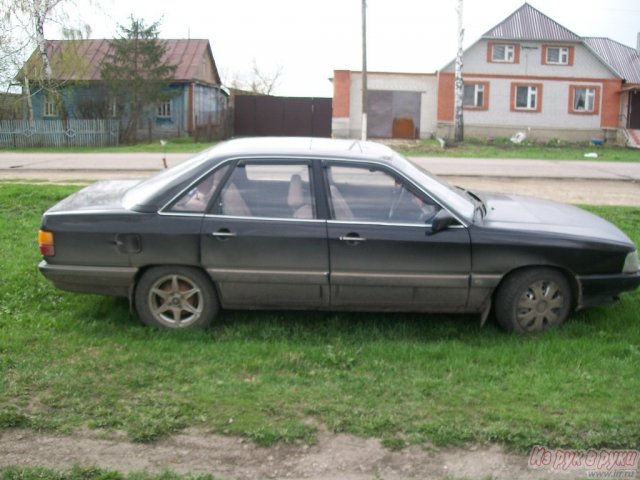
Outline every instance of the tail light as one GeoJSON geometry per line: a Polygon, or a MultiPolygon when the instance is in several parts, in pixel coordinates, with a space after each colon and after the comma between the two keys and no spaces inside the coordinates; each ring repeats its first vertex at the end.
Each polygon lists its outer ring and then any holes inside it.
{"type": "Polygon", "coordinates": [[[38,240],[40,251],[43,256],[54,256],[55,254],[54,237],[53,233],[48,231],[40,230],[38,233],[38,240]]]}

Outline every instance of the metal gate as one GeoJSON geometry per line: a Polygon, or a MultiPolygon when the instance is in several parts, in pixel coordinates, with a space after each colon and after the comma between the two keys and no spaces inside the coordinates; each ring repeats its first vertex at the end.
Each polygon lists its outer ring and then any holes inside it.
{"type": "Polygon", "coordinates": [[[331,137],[332,98],[291,97],[237,95],[234,101],[234,136],[296,136],[331,137]]]}

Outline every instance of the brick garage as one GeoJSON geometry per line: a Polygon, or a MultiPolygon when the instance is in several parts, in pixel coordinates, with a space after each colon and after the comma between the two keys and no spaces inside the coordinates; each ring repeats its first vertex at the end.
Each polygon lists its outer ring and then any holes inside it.
{"type": "MultiPolygon", "coordinates": [[[[437,74],[390,73],[378,72],[369,72],[367,77],[368,85],[368,138],[430,138],[436,130],[437,86],[437,74]]],[[[357,138],[361,137],[362,87],[362,73],[357,71],[335,70],[333,81],[334,92],[333,101],[332,134],[338,138],[357,138]]]]}

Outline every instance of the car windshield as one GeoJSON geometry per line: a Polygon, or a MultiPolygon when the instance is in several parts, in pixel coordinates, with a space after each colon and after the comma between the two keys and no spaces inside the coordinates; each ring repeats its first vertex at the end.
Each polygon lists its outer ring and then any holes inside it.
{"type": "Polygon", "coordinates": [[[197,167],[203,162],[211,157],[212,151],[215,147],[213,147],[203,151],[191,158],[169,169],[161,171],[147,179],[142,181],[126,192],[123,198],[123,205],[127,208],[132,208],[138,205],[147,205],[156,194],[164,189],[186,173],[197,167]]]}
{"type": "Polygon", "coordinates": [[[394,152],[393,162],[401,171],[421,184],[427,191],[453,211],[464,219],[469,222],[473,221],[476,205],[464,192],[457,189],[446,182],[423,169],[396,152],[394,152]]]}

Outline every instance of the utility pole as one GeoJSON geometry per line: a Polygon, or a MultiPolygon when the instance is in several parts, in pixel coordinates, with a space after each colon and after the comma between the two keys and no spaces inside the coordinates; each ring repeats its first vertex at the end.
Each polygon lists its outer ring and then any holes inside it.
{"type": "Polygon", "coordinates": [[[366,40],[366,0],[362,0],[362,119],[361,140],[367,140],[367,67],[366,40]]]}
{"type": "Polygon", "coordinates": [[[456,143],[464,140],[463,115],[463,103],[464,87],[462,70],[463,68],[463,38],[464,34],[463,21],[463,0],[457,0],[456,10],[458,19],[458,49],[455,64],[455,99],[454,126],[455,130],[454,135],[456,143]]]}

